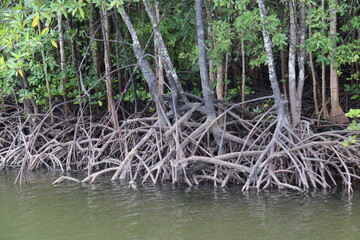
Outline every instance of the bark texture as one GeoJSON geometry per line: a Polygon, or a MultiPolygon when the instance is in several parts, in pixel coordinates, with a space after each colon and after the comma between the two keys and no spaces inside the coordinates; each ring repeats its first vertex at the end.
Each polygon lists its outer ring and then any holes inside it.
{"type": "Polygon", "coordinates": [[[205,35],[203,19],[202,12],[202,0],[195,0],[196,23],[197,36],[198,50],[199,59],[198,61],[200,73],[201,80],[202,92],[205,103],[205,107],[208,119],[212,121],[216,118],[215,109],[214,110],[213,92],[211,89],[209,81],[208,70],[206,59],[205,42],[205,35]]]}
{"type": "Polygon", "coordinates": [[[115,104],[114,99],[113,100],[111,73],[110,75],[111,70],[110,53],[110,43],[108,42],[109,38],[109,21],[108,17],[107,12],[106,10],[101,10],[102,28],[103,35],[104,41],[104,60],[106,79],[106,92],[108,104],[108,110],[111,114],[111,121],[113,125],[113,126],[116,130],[119,126],[117,112],[115,104]]]}
{"type": "Polygon", "coordinates": [[[133,50],[142,73],[148,85],[152,100],[156,103],[156,108],[159,118],[159,125],[165,125],[169,123],[163,108],[164,104],[164,100],[159,90],[157,83],[156,77],[150,66],[149,62],[145,59],[142,48],[135,29],[130,19],[123,6],[119,6],[121,16],[129,31],[133,42],[133,50]]]}
{"type": "Polygon", "coordinates": [[[334,0],[330,8],[330,37],[332,41],[333,45],[333,50],[330,57],[331,57],[330,72],[330,87],[331,105],[330,120],[336,123],[348,123],[349,121],[347,117],[344,114],[339,102],[339,93],[338,78],[336,66],[335,61],[336,48],[337,20],[337,9],[336,11],[337,4],[337,0],[334,0]]]}

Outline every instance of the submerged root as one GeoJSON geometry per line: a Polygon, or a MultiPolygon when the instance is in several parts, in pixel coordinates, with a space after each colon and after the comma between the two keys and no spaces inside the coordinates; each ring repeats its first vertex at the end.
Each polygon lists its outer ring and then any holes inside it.
{"type": "Polygon", "coordinates": [[[51,170],[58,169],[62,171],[83,170],[87,172],[87,176],[80,180],[63,176],[53,183],[55,184],[67,180],[78,182],[94,182],[98,176],[111,174],[111,180],[126,179],[132,183],[148,181],[155,183],[160,181],[183,182],[190,186],[197,185],[204,181],[212,181],[214,185],[224,187],[230,184],[241,184],[244,190],[255,188],[259,190],[274,187],[291,189],[302,191],[311,188],[329,188],[341,182],[351,194],[353,179],[359,179],[360,161],[360,150],[359,133],[344,130],[316,133],[312,132],[310,121],[303,121],[298,129],[293,129],[284,118],[274,115],[273,108],[251,119],[244,119],[239,116],[250,116],[242,113],[241,103],[227,108],[222,107],[220,131],[220,144],[215,139],[212,127],[214,123],[208,122],[201,111],[202,105],[198,103],[185,105],[180,111],[181,116],[174,117],[170,111],[167,116],[174,122],[171,126],[159,126],[156,116],[145,118],[130,117],[122,123],[118,129],[112,129],[107,122],[90,118],[57,119],[55,124],[49,125],[41,115],[31,116],[25,119],[20,111],[11,109],[2,112],[0,128],[0,168],[11,167],[20,167],[18,181],[26,180],[26,171],[44,167],[51,170]],[[356,142],[345,148],[342,143],[351,135],[359,134],[356,142]]]}

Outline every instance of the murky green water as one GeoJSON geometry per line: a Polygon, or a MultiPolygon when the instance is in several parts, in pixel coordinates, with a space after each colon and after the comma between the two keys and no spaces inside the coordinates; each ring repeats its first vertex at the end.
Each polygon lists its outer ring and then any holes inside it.
{"type": "Polygon", "coordinates": [[[20,187],[12,185],[16,175],[0,171],[0,240],[20,240],[95,239],[100,240],[131,239],[148,240],[146,239],[183,240],[242,239],[246,240],[257,239],[319,239],[323,240],[360,239],[360,192],[356,192],[351,200],[342,192],[315,192],[311,193],[281,192],[242,193],[238,188],[214,190],[212,186],[203,186],[199,188],[174,187],[170,185],[154,186],[150,184],[138,187],[138,191],[130,190],[126,184],[103,182],[81,185],[73,183],[66,183],[51,187],[51,182],[59,176],[55,173],[30,174],[31,184],[20,187]]]}

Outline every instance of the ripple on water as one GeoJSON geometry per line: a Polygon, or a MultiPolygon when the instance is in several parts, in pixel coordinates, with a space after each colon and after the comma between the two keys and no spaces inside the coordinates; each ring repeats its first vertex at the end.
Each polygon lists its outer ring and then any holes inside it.
{"type": "Polygon", "coordinates": [[[214,189],[212,185],[197,188],[177,187],[170,184],[154,185],[148,183],[144,185],[139,184],[137,192],[128,188],[127,183],[113,182],[101,178],[95,184],[79,184],[67,182],[52,187],[51,183],[60,175],[56,173],[30,174],[31,184],[20,187],[12,185],[15,174],[0,172],[0,239],[55,239],[178,239],[182,240],[189,239],[334,239],[357,239],[360,234],[360,194],[356,193],[350,201],[341,191],[329,192],[315,192],[303,193],[284,191],[271,191],[242,193],[238,187],[223,189],[214,189]]]}

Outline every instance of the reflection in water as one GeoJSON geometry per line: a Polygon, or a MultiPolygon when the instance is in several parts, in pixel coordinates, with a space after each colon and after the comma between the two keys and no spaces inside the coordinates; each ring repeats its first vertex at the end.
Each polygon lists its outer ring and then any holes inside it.
{"type": "Polygon", "coordinates": [[[360,195],[358,191],[350,201],[346,195],[339,191],[317,191],[302,193],[285,191],[241,192],[239,187],[215,189],[211,186],[202,186],[198,188],[177,187],[169,184],[157,185],[146,184],[145,186],[139,184],[137,192],[128,188],[128,183],[110,182],[106,179],[100,180],[94,184],[84,184],[66,183],[52,187],[50,183],[58,177],[59,173],[30,173],[31,185],[13,186],[15,174],[0,172],[0,239],[37,239],[167,239],[196,239],[321,239],[360,239],[360,195]]]}

